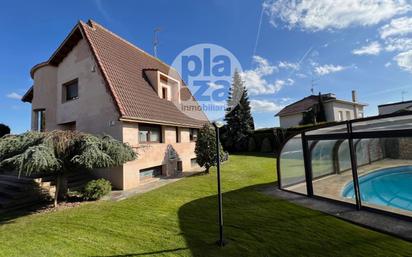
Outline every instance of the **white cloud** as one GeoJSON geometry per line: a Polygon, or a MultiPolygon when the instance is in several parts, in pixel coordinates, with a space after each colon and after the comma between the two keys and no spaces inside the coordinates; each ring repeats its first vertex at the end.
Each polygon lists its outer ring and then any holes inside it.
{"type": "Polygon", "coordinates": [[[8,94],[7,93],[6,97],[12,99],[21,100],[23,96],[15,92],[13,92],[8,94]]]}
{"type": "Polygon", "coordinates": [[[406,34],[412,33],[412,17],[400,17],[402,18],[397,18],[390,21],[390,23],[383,26],[379,30],[381,38],[384,39],[388,37],[401,36],[408,35],[406,34]]]}
{"type": "Polygon", "coordinates": [[[305,74],[301,73],[297,73],[296,76],[300,78],[305,78],[308,76],[305,74]]]}
{"type": "Polygon", "coordinates": [[[387,64],[386,62],[384,66],[387,67],[389,67],[393,64],[391,62],[387,62],[387,64]]]}
{"type": "Polygon", "coordinates": [[[271,101],[263,100],[250,100],[252,111],[257,112],[270,112],[275,113],[281,110],[284,106],[278,104],[271,101]]]}
{"type": "Polygon", "coordinates": [[[400,68],[411,73],[412,73],[412,50],[408,50],[410,51],[403,52],[399,54],[394,58],[400,68]]]}
{"type": "Polygon", "coordinates": [[[280,99],[280,102],[283,103],[289,102],[294,99],[291,99],[293,98],[288,97],[284,97],[280,99]]]}
{"type": "Polygon", "coordinates": [[[412,49],[412,39],[410,38],[388,38],[385,43],[386,43],[385,50],[390,52],[395,51],[406,51],[412,49]]]}
{"type": "Polygon", "coordinates": [[[285,23],[288,28],[293,28],[298,27],[304,30],[315,31],[330,29],[341,29],[353,26],[366,26],[375,25],[383,21],[391,18],[397,15],[403,14],[411,10],[412,7],[409,0],[338,0],[334,1],[330,0],[297,0],[293,1],[287,0],[265,0],[264,5],[265,9],[270,19],[271,24],[275,26],[280,22],[285,23]]]}
{"type": "Polygon", "coordinates": [[[278,65],[279,68],[287,69],[298,70],[299,68],[299,64],[297,63],[293,63],[285,61],[280,61],[278,65]]]}
{"type": "Polygon", "coordinates": [[[351,52],[355,55],[378,55],[381,51],[382,50],[381,46],[378,42],[374,41],[367,45],[357,49],[355,49],[351,52]]]}
{"type": "Polygon", "coordinates": [[[254,55],[256,56],[253,56],[253,61],[256,65],[257,63],[257,68],[255,69],[259,74],[264,76],[273,74],[276,70],[277,72],[277,67],[273,65],[270,64],[268,60],[262,57],[258,56],[254,55]]]}
{"type": "Polygon", "coordinates": [[[278,92],[282,87],[286,85],[290,85],[294,83],[294,81],[290,79],[286,81],[279,79],[272,83],[268,81],[265,77],[273,74],[277,70],[276,66],[270,65],[269,61],[259,56],[253,56],[253,62],[257,65],[256,68],[242,72],[241,76],[245,83],[245,85],[251,95],[272,94],[278,92]]]}
{"type": "Polygon", "coordinates": [[[326,64],[328,65],[316,66],[314,70],[314,71],[316,74],[321,76],[345,70],[347,67],[342,66],[338,65],[326,64]]]}

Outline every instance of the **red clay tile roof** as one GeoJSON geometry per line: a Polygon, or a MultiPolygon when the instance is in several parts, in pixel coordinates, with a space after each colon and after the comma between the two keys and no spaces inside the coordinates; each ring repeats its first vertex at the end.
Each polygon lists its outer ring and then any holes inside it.
{"type": "MultiPolygon", "coordinates": [[[[173,77],[181,82],[181,96],[194,99],[190,91],[181,79],[178,73],[169,66],[158,59],[152,56],[93,21],[86,23],[80,21],[78,25],[74,28],[69,36],[76,35],[76,27],[78,26],[81,30],[88,43],[106,82],[108,88],[111,93],[120,113],[121,118],[127,120],[135,120],[140,122],[173,124],[194,127],[199,127],[208,121],[206,115],[201,111],[195,114],[202,120],[192,118],[181,112],[173,102],[160,98],[155,91],[146,78],[144,70],[157,70],[168,75],[173,77]]],[[[193,100],[193,105],[198,106],[197,102],[193,100]]],[[[49,60],[50,65],[56,65],[49,60]]],[[[61,48],[66,49],[65,47],[60,47],[56,52],[61,48]]],[[[67,38],[65,41],[70,42],[67,38]]],[[[79,40],[76,36],[75,40],[79,40]]],[[[56,56],[55,52],[52,56],[56,56]]]]}
{"type": "MultiPolygon", "coordinates": [[[[166,74],[171,74],[169,66],[106,29],[93,21],[87,23],[79,22],[89,43],[103,73],[106,78],[108,85],[119,108],[122,117],[140,120],[155,121],[199,126],[205,123],[206,116],[200,111],[204,119],[203,121],[191,118],[180,111],[172,102],[159,98],[157,94],[145,78],[144,70],[151,69],[157,70],[166,74]]],[[[177,72],[172,72],[174,78],[181,81],[182,89],[182,95],[188,92],[191,96],[190,90],[184,84],[177,72]]]]}
{"type": "MultiPolygon", "coordinates": [[[[318,95],[311,95],[309,96],[304,98],[285,107],[275,115],[278,116],[283,116],[301,113],[307,110],[312,107],[313,107],[313,105],[318,103],[319,97],[318,95]]],[[[335,99],[334,97],[331,97],[327,95],[322,95],[323,98],[326,102],[326,100],[335,99]]]]}

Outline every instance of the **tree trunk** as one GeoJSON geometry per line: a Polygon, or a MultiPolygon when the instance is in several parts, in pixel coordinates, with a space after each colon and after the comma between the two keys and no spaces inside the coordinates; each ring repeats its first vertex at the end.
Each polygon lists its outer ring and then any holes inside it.
{"type": "Polygon", "coordinates": [[[206,170],[205,169],[205,174],[209,174],[210,167],[209,166],[205,166],[206,170]]]}
{"type": "Polygon", "coordinates": [[[56,188],[54,200],[54,207],[57,207],[58,203],[59,200],[66,199],[68,187],[67,182],[67,176],[66,172],[62,172],[64,173],[58,173],[57,177],[56,178],[56,188]]]}

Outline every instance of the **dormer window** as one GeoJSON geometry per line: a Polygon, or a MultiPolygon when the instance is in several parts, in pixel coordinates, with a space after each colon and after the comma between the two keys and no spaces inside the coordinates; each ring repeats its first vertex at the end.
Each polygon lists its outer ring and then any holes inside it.
{"type": "Polygon", "coordinates": [[[181,92],[180,94],[181,86],[181,79],[177,78],[171,76],[158,70],[154,70],[150,69],[151,70],[145,70],[145,75],[148,81],[154,90],[157,94],[159,98],[170,101],[176,103],[181,103],[181,92]]]}
{"type": "Polygon", "coordinates": [[[162,87],[162,98],[168,100],[169,100],[168,96],[169,96],[168,92],[168,88],[166,87],[162,87]]]}
{"type": "Polygon", "coordinates": [[[159,96],[163,99],[170,101],[180,101],[179,98],[179,82],[176,80],[170,77],[165,75],[166,74],[159,73],[159,96]]]}

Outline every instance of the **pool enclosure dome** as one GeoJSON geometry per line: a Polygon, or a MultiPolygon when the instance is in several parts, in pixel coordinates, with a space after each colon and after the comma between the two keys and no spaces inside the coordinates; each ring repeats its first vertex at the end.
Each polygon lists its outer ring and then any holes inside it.
{"type": "Polygon", "coordinates": [[[313,197],[325,198],[362,208],[381,211],[397,215],[412,217],[412,184],[408,186],[412,181],[412,115],[410,112],[364,118],[331,124],[307,130],[291,137],[284,144],[277,159],[278,184],[280,189],[313,197]],[[388,169],[392,170],[384,174],[380,171],[388,169]],[[347,192],[352,185],[352,193],[347,192]]]}

